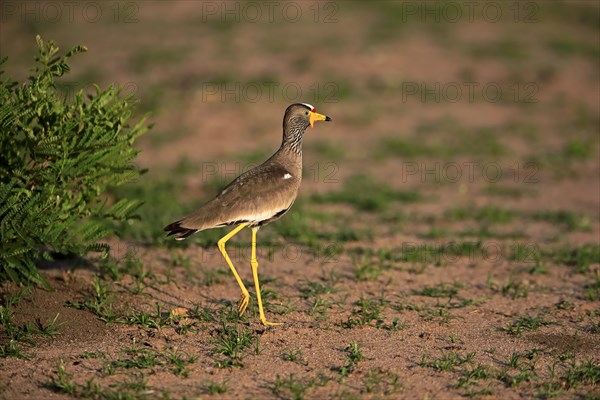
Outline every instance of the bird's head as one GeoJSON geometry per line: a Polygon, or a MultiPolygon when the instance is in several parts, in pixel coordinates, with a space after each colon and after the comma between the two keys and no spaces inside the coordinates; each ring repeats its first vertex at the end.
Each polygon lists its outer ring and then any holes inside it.
{"type": "Polygon", "coordinates": [[[284,130],[286,127],[291,129],[298,128],[305,129],[309,126],[313,127],[316,121],[331,121],[330,117],[317,113],[314,107],[307,103],[296,103],[289,106],[286,110],[284,118],[284,130]]]}

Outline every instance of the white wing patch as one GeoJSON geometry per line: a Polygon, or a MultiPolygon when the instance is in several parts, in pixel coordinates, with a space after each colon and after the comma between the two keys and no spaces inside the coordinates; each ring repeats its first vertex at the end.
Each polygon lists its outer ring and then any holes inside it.
{"type": "Polygon", "coordinates": [[[286,173],[283,177],[284,180],[292,178],[292,175],[288,173],[286,173]]]}

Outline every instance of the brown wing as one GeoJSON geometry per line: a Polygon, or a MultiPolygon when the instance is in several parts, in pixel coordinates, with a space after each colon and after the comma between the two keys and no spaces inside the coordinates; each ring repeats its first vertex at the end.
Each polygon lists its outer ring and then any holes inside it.
{"type": "Polygon", "coordinates": [[[224,188],[216,197],[194,212],[164,229],[180,237],[186,237],[199,230],[245,222],[255,225],[262,221],[269,220],[278,214],[282,215],[292,204],[296,197],[300,183],[299,177],[295,177],[284,167],[277,163],[268,163],[255,168],[241,175],[224,188]],[[183,230],[192,232],[185,236],[183,230]]]}

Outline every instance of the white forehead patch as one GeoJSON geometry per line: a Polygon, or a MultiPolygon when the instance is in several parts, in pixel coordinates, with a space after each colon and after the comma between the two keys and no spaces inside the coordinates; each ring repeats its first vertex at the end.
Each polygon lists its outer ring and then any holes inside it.
{"type": "Polygon", "coordinates": [[[302,104],[309,108],[311,111],[315,111],[315,107],[310,104],[306,103],[300,103],[302,104]]]}

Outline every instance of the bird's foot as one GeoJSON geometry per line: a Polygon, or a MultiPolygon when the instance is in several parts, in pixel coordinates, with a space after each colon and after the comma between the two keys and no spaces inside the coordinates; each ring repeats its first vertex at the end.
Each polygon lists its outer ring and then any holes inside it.
{"type": "Polygon", "coordinates": [[[242,295],[238,303],[237,311],[238,311],[239,316],[242,316],[246,310],[249,304],[249,297],[250,299],[249,293],[242,293],[242,295]]]}
{"type": "Polygon", "coordinates": [[[261,321],[264,326],[276,326],[283,325],[283,323],[277,322],[270,322],[266,320],[267,319],[263,317],[262,319],[261,317],[261,321]]]}

